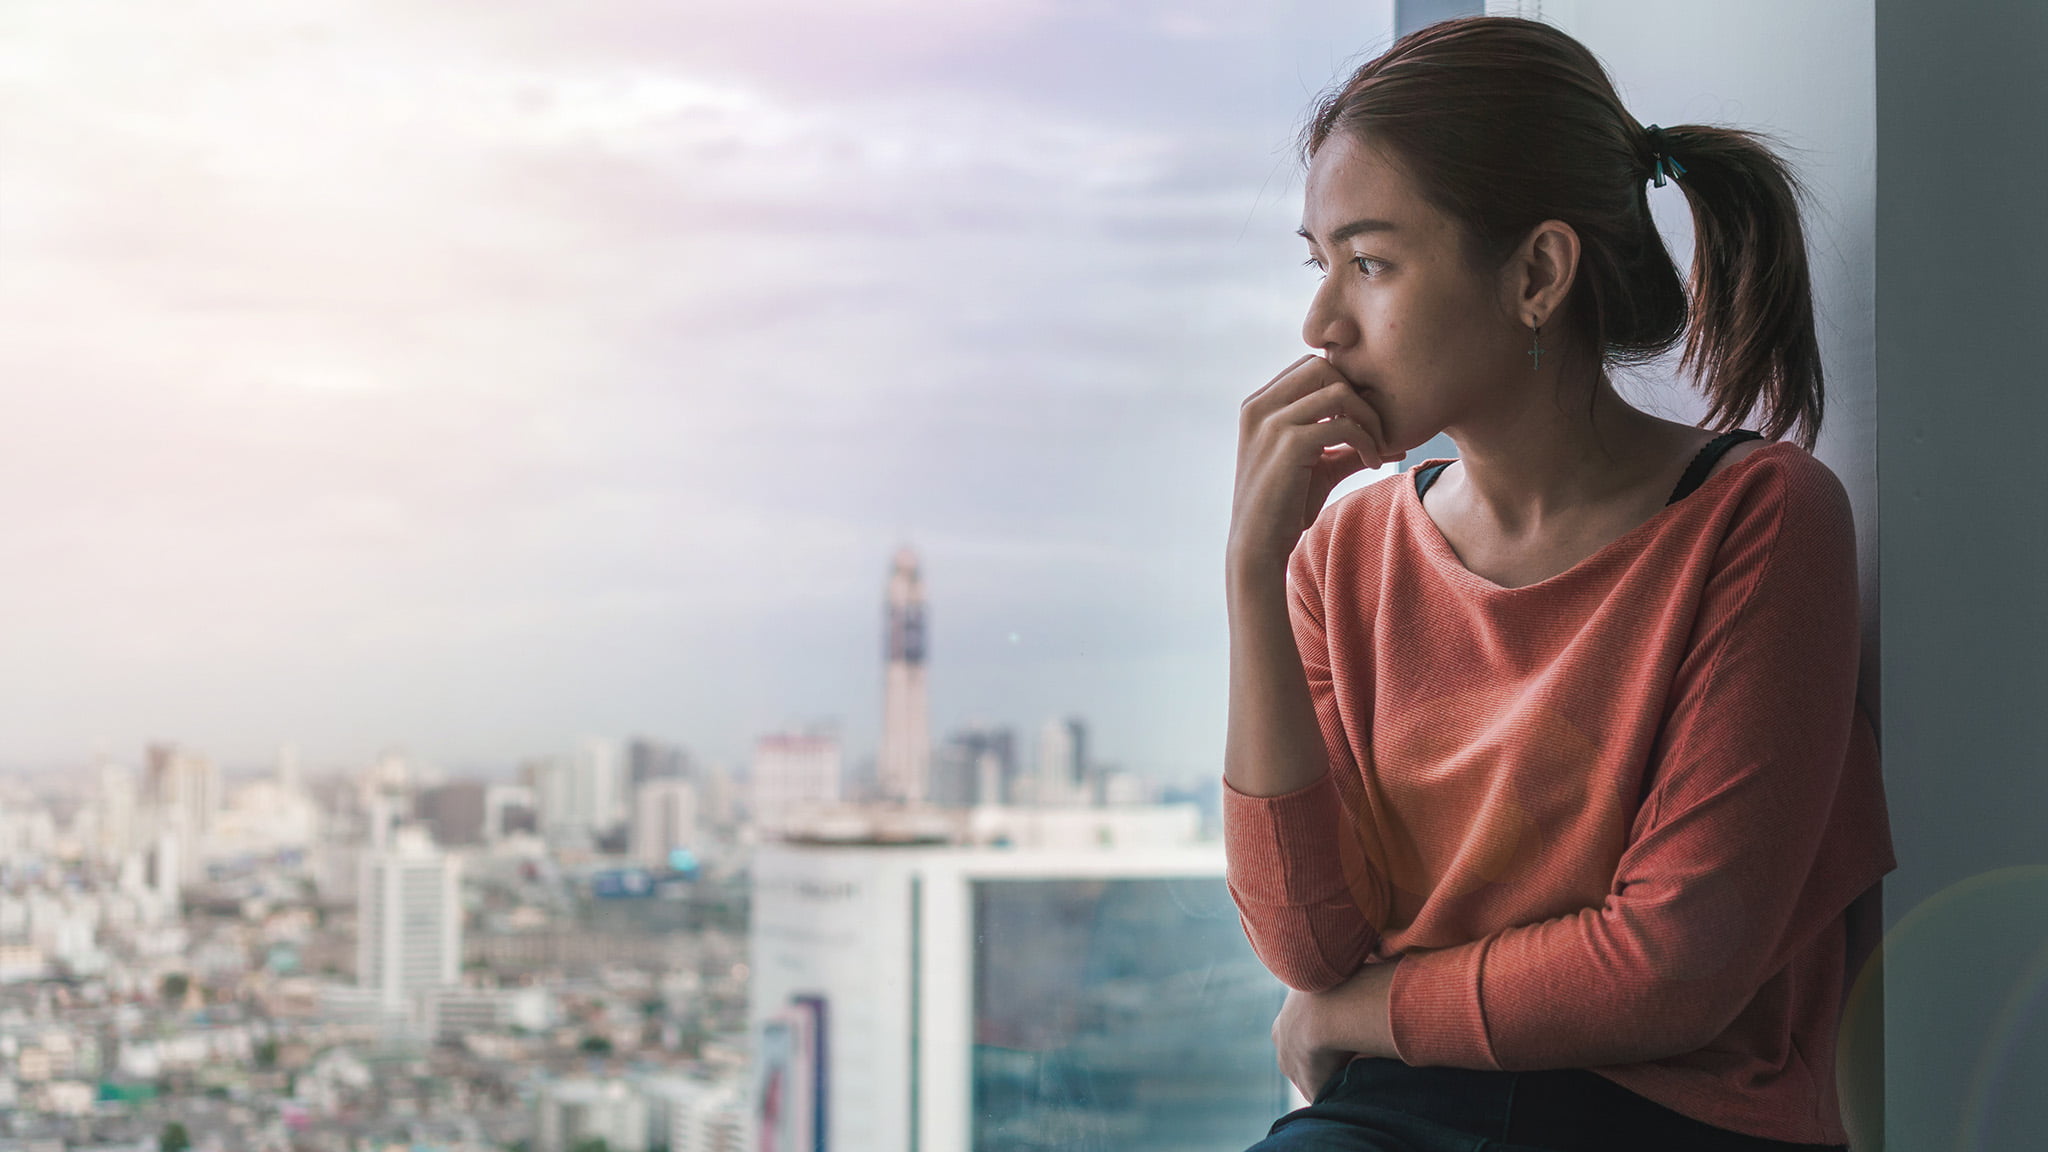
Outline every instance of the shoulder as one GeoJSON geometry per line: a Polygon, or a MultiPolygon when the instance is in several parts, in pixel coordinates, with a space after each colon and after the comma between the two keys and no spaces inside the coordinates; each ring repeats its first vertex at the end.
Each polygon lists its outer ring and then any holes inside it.
{"type": "Polygon", "coordinates": [[[1767,572],[1821,574],[1853,584],[1858,566],[1853,506],[1846,487],[1831,467],[1792,441],[1757,442],[1743,460],[1729,466],[1726,481],[1718,486],[1718,533],[1716,569],[1725,577],[1731,569],[1760,578],[1767,572]]]}
{"type": "Polygon", "coordinates": [[[1414,469],[1387,475],[1330,500],[1298,542],[1290,567],[1296,576],[1308,578],[1320,583],[1330,569],[1353,571],[1376,556],[1392,520],[1399,510],[1400,486],[1414,484],[1414,469]]]}
{"type": "Polygon", "coordinates": [[[1802,520],[1816,516],[1824,518],[1850,516],[1851,506],[1847,489],[1833,469],[1793,441],[1749,441],[1730,449],[1710,475],[1735,469],[1751,456],[1755,461],[1740,469],[1743,478],[1731,486],[1731,496],[1742,496],[1777,506],[1784,514],[1802,520]]]}
{"type": "Polygon", "coordinates": [[[1354,537],[1362,533],[1375,535],[1397,511],[1403,485],[1413,486],[1417,469],[1409,469],[1385,476],[1351,491],[1329,502],[1321,512],[1309,533],[1326,541],[1354,537]]]}

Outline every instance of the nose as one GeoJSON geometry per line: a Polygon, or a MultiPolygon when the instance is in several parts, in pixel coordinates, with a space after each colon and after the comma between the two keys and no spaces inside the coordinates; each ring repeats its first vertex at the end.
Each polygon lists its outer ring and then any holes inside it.
{"type": "Polygon", "coordinates": [[[1303,321],[1302,336],[1305,343],[1312,348],[1327,352],[1336,350],[1355,342],[1357,335],[1356,327],[1343,309],[1336,277],[1334,273],[1320,283],[1311,301],[1303,321]]]}

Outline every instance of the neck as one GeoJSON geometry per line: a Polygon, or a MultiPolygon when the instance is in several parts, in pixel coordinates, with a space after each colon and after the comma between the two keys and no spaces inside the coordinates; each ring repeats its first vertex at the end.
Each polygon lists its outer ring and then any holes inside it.
{"type": "Polygon", "coordinates": [[[1592,511],[1612,507],[1615,500],[1638,488],[1666,464],[1689,428],[1638,411],[1621,398],[1604,377],[1594,382],[1590,410],[1584,388],[1567,397],[1551,375],[1551,387],[1519,388],[1514,403],[1492,406],[1479,417],[1445,429],[1459,448],[1461,501],[1491,519],[1504,538],[1537,538],[1592,511]]]}

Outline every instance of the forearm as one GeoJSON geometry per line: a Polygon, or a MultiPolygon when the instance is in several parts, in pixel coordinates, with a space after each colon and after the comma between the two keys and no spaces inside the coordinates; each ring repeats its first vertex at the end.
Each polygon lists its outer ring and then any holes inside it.
{"type": "Polygon", "coordinates": [[[1248,939],[1266,967],[1292,988],[1319,992],[1342,984],[1377,945],[1390,900],[1376,854],[1362,841],[1358,810],[1345,802],[1342,791],[1358,787],[1345,738],[1336,722],[1318,622],[1278,568],[1267,575],[1233,568],[1226,588],[1232,622],[1231,689],[1222,814],[1230,893],[1240,910],[1248,939]]]}
{"type": "Polygon", "coordinates": [[[1228,576],[1226,591],[1229,616],[1230,670],[1224,778],[1233,788],[1251,797],[1272,797],[1294,792],[1313,784],[1328,772],[1327,755],[1289,615],[1284,569],[1248,571],[1234,564],[1228,576]]]}

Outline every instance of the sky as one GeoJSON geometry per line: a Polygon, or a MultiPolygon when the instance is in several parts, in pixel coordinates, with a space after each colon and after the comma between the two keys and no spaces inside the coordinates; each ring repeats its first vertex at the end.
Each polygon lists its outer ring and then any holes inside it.
{"type": "Polygon", "coordinates": [[[23,769],[139,759],[146,740],[180,741],[229,765],[262,763],[289,742],[312,768],[358,763],[389,747],[458,771],[564,751],[586,736],[652,735],[739,766],[760,733],[826,722],[841,730],[850,760],[873,754],[881,708],[883,592],[896,548],[916,549],[927,589],[934,738],[968,723],[1010,723],[1028,739],[1048,716],[1082,716],[1098,759],[1170,779],[1220,775],[1227,675],[1222,570],[1239,401],[1296,358],[1314,272],[1302,267],[1295,129],[1318,91],[1391,41],[1391,2],[1163,0],[595,0],[544,6],[457,0],[14,1],[0,11],[0,554],[10,624],[0,654],[0,765],[23,769]]]}

